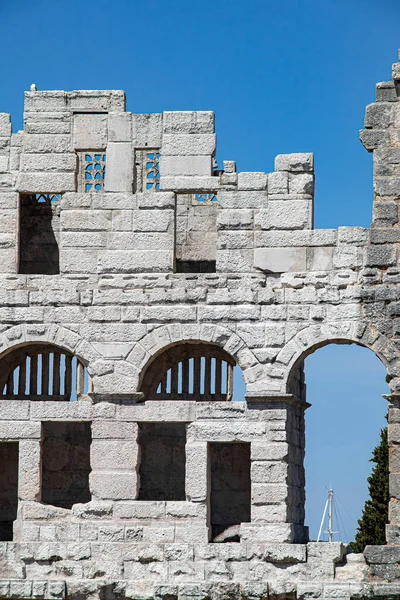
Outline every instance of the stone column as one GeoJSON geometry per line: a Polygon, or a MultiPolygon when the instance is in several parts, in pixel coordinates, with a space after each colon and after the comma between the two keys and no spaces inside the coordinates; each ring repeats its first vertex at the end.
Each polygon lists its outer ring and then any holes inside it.
{"type": "Polygon", "coordinates": [[[389,457],[389,523],[386,528],[386,540],[389,545],[400,545],[400,395],[391,394],[383,396],[389,401],[388,416],[388,435],[389,457]]]}
{"type": "Polygon", "coordinates": [[[266,438],[251,443],[252,477],[252,499],[251,524],[242,524],[242,537],[260,541],[298,543],[306,543],[308,539],[308,528],[304,526],[305,508],[305,487],[304,458],[305,440],[304,411],[310,405],[292,395],[253,397],[247,395],[249,410],[260,411],[259,419],[268,422],[266,438]]]}
{"type": "Polygon", "coordinates": [[[92,471],[90,475],[90,490],[94,500],[136,500],[139,482],[138,475],[139,448],[138,443],[138,423],[119,421],[115,422],[105,421],[93,421],[92,428],[91,461],[92,471]]]}

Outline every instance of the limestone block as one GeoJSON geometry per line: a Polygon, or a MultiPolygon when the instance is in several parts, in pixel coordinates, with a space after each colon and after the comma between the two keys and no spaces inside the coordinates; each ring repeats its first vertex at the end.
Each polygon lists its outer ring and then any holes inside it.
{"type": "Polygon", "coordinates": [[[138,429],[137,423],[118,421],[111,421],[107,420],[105,421],[97,420],[92,423],[92,438],[95,440],[112,439],[116,440],[118,439],[123,440],[125,439],[136,440],[138,429]]]}
{"type": "Polygon", "coordinates": [[[174,213],[170,210],[152,210],[150,211],[144,210],[133,211],[133,230],[141,232],[154,231],[158,231],[163,232],[168,230],[172,225],[174,221],[174,213]]]}
{"type": "Polygon", "coordinates": [[[212,160],[211,156],[203,155],[205,156],[169,156],[163,153],[160,158],[160,168],[161,178],[166,177],[180,175],[187,175],[212,176],[212,160]]]}
{"type": "Polygon", "coordinates": [[[108,122],[107,115],[93,114],[75,114],[73,121],[73,145],[76,150],[102,150],[106,148],[107,144],[107,128],[108,122]]]}
{"type": "Polygon", "coordinates": [[[99,472],[91,471],[89,478],[89,483],[91,492],[96,499],[109,500],[135,500],[137,493],[137,474],[134,472],[126,472],[120,473],[116,472],[98,471],[99,472]]]}
{"type": "Polygon", "coordinates": [[[165,111],[163,114],[163,130],[165,134],[178,134],[176,133],[193,134],[198,133],[202,134],[214,132],[214,113],[210,111],[165,111]]]}
{"type": "Polygon", "coordinates": [[[338,242],[341,244],[350,244],[363,245],[367,240],[368,234],[368,230],[364,228],[360,227],[338,227],[338,242]]]}
{"type": "Polygon", "coordinates": [[[295,272],[299,272],[306,271],[307,266],[306,261],[306,248],[302,247],[296,248],[256,248],[254,251],[254,267],[265,271],[274,273],[295,272]]]}
{"type": "Polygon", "coordinates": [[[86,249],[84,253],[81,249],[63,248],[60,258],[60,273],[96,273],[97,271],[98,254],[97,250],[91,249],[86,249]]]}
{"type": "Polygon", "coordinates": [[[378,129],[382,129],[390,127],[393,123],[393,104],[389,102],[380,102],[371,104],[366,107],[364,125],[366,129],[374,128],[378,129]]]}
{"type": "Polygon", "coordinates": [[[292,154],[282,154],[278,155],[275,159],[275,171],[303,172],[312,172],[314,168],[314,155],[311,153],[296,153],[292,154]]]}
{"type": "Polygon", "coordinates": [[[37,91],[33,92],[24,92],[24,108],[25,112],[62,112],[67,110],[66,97],[66,93],[63,91],[37,91]]]}
{"type": "Polygon", "coordinates": [[[172,305],[170,306],[144,306],[142,310],[142,322],[154,321],[157,322],[168,322],[172,321],[183,322],[195,320],[197,312],[195,306],[185,305],[172,305]]]}
{"type": "Polygon", "coordinates": [[[288,509],[285,502],[280,504],[262,505],[253,505],[251,508],[251,523],[281,523],[287,520],[288,509]]]}
{"type": "Polygon", "coordinates": [[[116,519],[136,520],[139,519],[149,520],[158,519],[164,519],[166,514],[166,505],[165,501],[142,501],[130,502],[119,502],[115,503],[114,513],[116,519]]]}
{"type": "Polygon", "coordinates": [[[313,223],[313,205],[311,200],[299,200],[291,202],[278,200],[273,200],[268,203],[267,209],[262,209],[255,216],[255,226],[264,229],[312,229],[313,223]]]}
{"type": "Polygon", "coordinates": [[[373,129],[375,130],[360,130],[360,140],[363,145],[367,151],[372,152],[374,149],[388,146],[390,142],[389,131],[385,129],[379,130],[373,129]]]}
{"type": "Polygon", "coordinates": [[[168,134],[164,133],[162,140],[162,154],[171,156],[174,155],[179,155],[183,156],[190,155],[194,156],[201,155],[214,155],[216,147],[216,138],[215,134],[168,134]]]}
{"type": "Polygon", "coordinates": [[[132,114],[132,130],[133,146],[136,148],[160,148],[162,143],[162,114],[132,114]]]}
{"type": "Polygon", "coordinates": [[[0,113],[0,137],[7,137],[11,136],[12,131],[11,124],[11,119],[10,114],[4,113],[0,113]]]}
{"type": "Polygon", "coordinates": [[[84,503],[74,504],[72,508],[72,514],[74,518],[85,520],[108,520],[112,519],[113,515],[113,503],[105,501],[93,501],[83,504],[84,503]]]}
{"type": "Polygon", "coordinates": [[[383,244],[378,246],[369,246],[366,250],[366,254],[364,262],[364,266],[371,267],[381,267],[393,265],[396,263],[396,249],[394,246],[387,244],[383,244]]]}
{"type": "Polygon", "coordinates": [[[71,140],[71,136],[59,134],[55,135],[45,134],[24,134],[23,139],[23,152],[28,153],[67,153],[73,151],[71,140]]]}
{"type": "Polygon", "coordinates": [[[91,445],[91,466],[94,471],[110,471],[114,470],[123,471],[135,471],[137,467],[138,455],[139,448],[135,438],[134,441],[124,440],[118,440],[108,439],[104,440],[94,439],[91,445]]]}
{"type": "Polygon", "coordinates": [[[154,208],[159,209],[175,209],[175,194],[170,192],[160,192],[156,193],[150,192],[144,192],[142,193],[137,193],[135,196],[137,201],[137,205],[139,209],[150,209],[154,208]]]}
{"type": "Polygon", "coordinates": [[[187,500],[191,502],[206,502],[208,495],[208,453],[207,442],[191,442],[186,444],[186,476],[185,485],[187,500]]]}
{"type": "Polygon", "coordinates": [[[1,420],[16,420],[20,421],[29,419],[30,407],[30,402],[22,400],[0,400],[0,410],[1,420]]]}
{"type": "Polygon", "coordinates": [[[280,230],[254,231],[255,247],[276,247],[299,246],[332,246],[336,245],[337,239],[337,230],[325,229],[327,230],[300,230],[290,231],[280,230]]]}
{"type": "Polygon", "coordinates": [[[19,478],[18,493],[20,500],[39,500],[41,493],[41,466],[40,457],[41,453],[40,444],[40,440],[25,440],[19,441],[19,453],[18,476],[19,478]]]}
{"type": "Polygon", "coordinates": [[[286,543],[290,543],[294,542],[295,532],[294,526],[288,523],[255,524],[249,523],[241,523],[240,530],[241,540],[251,542],[286,543]]]}
{"type": "Polygon", "coordinates": [[[232,420],[225,423],[211,422],[207,423],[203,422],[198,422],[190,423],[187,428],[187,440],[191,443],[205,441],[214,442],[225,442],[244,441],[251,442],[266,433],[266,425],[262,422],[250,422],[232,420]]]}
{"type": "Polygon", "coordinates": [[[272,195],[279,194],[287,194],[289,190],[289,176],[287,172],[274,172],[268,174],[268,193],[272,195]]]}
{"type": "Polygon", "coordinates": [[[41,116],[43,117],[43,113],[25,113],[25,126],[24,131],[29,134],[70,134],[72,126],[70,115],[69,113],[44,113],[45,116],[50,115],[54,118],[48,120],[44,120],[31,119],[32,115],[36,117],[41,116]],[[54,114],[59,115],[58,119],[53,117],[54,114]]]}
{"type": "Polygon", "coordinates": [[[69,109],[76,113],[83,112],[91,113],[106,112],[125,112],[125,92],[118,90],[80,90],[78,91],[67,92],[68,105],[69,109]]]}
{"type": "Polygon", "coordinates": [[[173,271],[173,252],[172,248],[159,251],[146,250],[136,251],[98,251],[98,273],[125,273],[158,272],[164,272],[173,271]]]}
{"type": "Polygon", "coordinates": [[[109,142],[131,142],[132,138],[132,113],[116,112],[118,113],[109,113],[108,118],[108,138],[109,142]]]}
{"type": "Polygon", "coordinates": [[[89,211],[81,210],[70,210],[61,213],[60,222],[62,230],[67,231],[69,230],[74,231],[103,231],[110,229],[111,217],[111,211],[107,211],[93,210],[89,211]]]}
{"type": "Polygon", "coordinates": [[[252,461],[251,470],[251,478],[253,483],[280,483],[285,482],[288,476],[288,467],[286,464],[269,461],[252,461]]]}
{"type": "Polygon", "coordinates": [[[313,248],[307,248],[307,265],[309,271],[329,271],[333,269],[333,259],[335,248],[333,247],[315,247],[313,248]]]}
{"type": "Polygon", "coordinates": [[[314,195],[314,178],[313,174],[309,173],[302,173],[298,174],[290,175],[289,182],[289,194],[310,195],[314,195]]]}
{"type": "Polygon", "coordinates": [[[21,162],[20,169],[24,172],[34,172],[39,171],[60,173],[65,172],[76,172],[77,168],[77,158],[76,154],[70,153],[48,155],[38,154],[29,154],[23,153],[21,157],[21,162]]]}
{"type": "Polygon", "coordinates": [[[61,247],[68,247],[95,248],[105,248],[107,243],[107,237],[105,232],[94,232],[81,231],[77,232],[61,232],[60,239],[61,243],[61,247]]]}
{"type": "Polygon", "coordinates": [[[17,258],[15,248],[0,248],[0,273],[6,273],[10,274],[13,273],[17,273],[17,258]]]}
{"type": "Polygon", "coordinates": [[[253,215],[253,211],[248,209],[238,209],[236,210],[223,210],[218,212],[217,217],[217,225],[218,229],[223,230],[228,229],[226,230],[238,229],[242,230],[245,229],[252,230],[254,221],[253,215]]]}
{"type": "Polygon", "coordinates": [[[341,321],[352,320],[361,318],[361,304],[355,303],[347,303],[349,304],[336,305],[331,305],[327,307],[328,313],[328,321],[341,321]]]}
{"type": "Polygon", "coordinates": [[[120,192],[124,191],[128,192],[132,192],[133,182],[133,152],[131,142],[109,142],[107,146],[107,170],[105,180],[105,191],[120,192]]]}
{"type": "MultiPolygon", "coordinates": [[[[240,210],[247,209],[259,209],[267,206],[267,192],[265,191],[252,190],[246,191],[232,191],[220,190],[218,193],[218,202],[221,207],[225,209],[236,209],[240,210]]],[[[221,211],[222,214],[225,211],[221,211]]]]}
{"type": "Polygon", "coordinates": [[[74,172],[49,173],[45,172],[40,172],[32,173],[20,172],[17,179],[16,187],[19,192],[32,193],[40,193],[44,191],[49,191],[52,193],[61,193],[67,191],[76,191],[76,178],[74,172]]]}
{"type": "Polygon", "coordinates": [[[251,459],[257,461],[261,460],[274,461],[281,461],[287,459],[289,450],[288,444],[284,442],[276,443],[268,443],[260,441],[261,442],[253,442],[251,445],[251,459]]]}
{"type": "Polygon", "coordinates": [[[209,538],[209,532],[207,526],[191,523],[182,523],[180,522],[175,524],[175,543],[190,543],[199,544],[208,542],[209,538]]]}
{"type": "Polygon", "coordinates": [[[355,246],[348,245],[344,245],[334,249],[333,258],[333,264],[334,268],[341,268],[361,266],[362,264],[362,255],[359,249],[355,246]]]}
{"type": "Polygon", "coordinates": [[[41,426],[40,422],[14,421],[0,421],[0,437],[3,441],[23,439],[40,439],[41,435],[41,426]]]}
{"type": "Polygon", "coordinates": [[[200,190],[203,192],[211,192],[215,193],[216,189],[218,186],[218,180],[215,176],[197,175],[184,175],[164,176],[161,172],[160,189],[166,191],[170,190],[191,192],[194,190],[200,190]]]}
{"type": "MultiPolygon", "coordinates": [[[[22,507],[24,520],[31,521],[44,521],[59,520],[61,521],[70,516],[71,510],[62,508],[31,501],[22,501],[22,507]]],[[[81,506],[80,504],[75,506],[81,506]]]]}
{"type": "Polygon", "coordinates": [[[373,217],[374,223],[378,225],[389,226],[393,225],[398,222],[398,206],[396,202],[374,202],[373,213],[373,217]]]}
{"type": "Polygon", "coordinates": [[[260,483],[252,482],[252,504],[255,505],[274,504],[278,504],[287,502],[289,493],[289,486],[284,483],[260,483]]]}
{"type": "Polygon", "coordinates": [[[265,190],[267,185],[267,174],[262,172],[242,172],[238,174],[238,190],[265,190]]]}
{"type": "Polygon", "coordinates": [[[378,196],[390,196],[392,200],[400,198],[400,177],[390,177],[374,177],[374,190],[378,196]]]}
{"type": "Polygon", "coordinates": [[[160,524],[153,526],[147,526],[143,528],[143,541],[146,543],[170,543],[174,542],[175,534],[175,528],[174,524],[160,524]]]}
{"type": "Polygon", "coordinates": [[[112,230],[117,231],[132,231],[132,226],[133,210],[113,210],[112,215],[112,230]]]}
{"type": "Polygon", "coordinates": [[[229,174],[237,173],[236,172],[236,162],[234,161],[223,161],[223,163],[224,173],[229,174]]]}
{"type": "Polygon", "coordinates": [[[8,154],[3,156],[0,156],[0,173],[7,173],[9,170],[9,162],[10,162],[8,154]]]}
{"type": "Polygon", "coordinates": [[[218,250],[217,253],[216,268],[217,272],[223,272],[227,273],[232,272],[250,272],[254,270],[253,263],[253,251],[250,249],[230,249],[228,250],[218,250]]]}

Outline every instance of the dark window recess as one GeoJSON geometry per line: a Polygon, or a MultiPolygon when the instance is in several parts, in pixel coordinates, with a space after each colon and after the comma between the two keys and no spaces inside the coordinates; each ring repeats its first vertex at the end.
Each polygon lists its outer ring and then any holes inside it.
{"type": "Polygon", "coordinates": [[[211,471],[210,520],[213,542],[240,542],[240,522],[250,522],[251,514],[251,490],[250,467],[250,443],[209,443],[209,463],[211,471]]]}
{"type": "Polygon", "coordinates": [[[1,442],[0,445],[0,541],[13,541],[13,522],[17,519],[18,497],[18,442],[1,442]]]}
{"type": "Polygon", "coordinates": [[[64,508],[71,508],[73,504],[90,502],[91,497],[89,486],[91,432],[91,422],[64,422],[42,422],[43,437],[42,450],[42,499],[44,503],[64,508]]]}
{"type": "Polygon", "coordinates": [[[200,261],[180,260],[176,260],[176,273],[216,273],[216,261],[200,261]]]}
{"type": "Polygon", "coordinates": [[[59,274],[59,210],[60,194],[24,194],[20,196],[19,273],[24,274],[59,274]]]}
{"type": "Polygon", "coordinates": [[[182,423],[140,423],[139,428],[139,440],[141,455],[139,500],[185,500],[185,463],[186,425],[182,423]]]}

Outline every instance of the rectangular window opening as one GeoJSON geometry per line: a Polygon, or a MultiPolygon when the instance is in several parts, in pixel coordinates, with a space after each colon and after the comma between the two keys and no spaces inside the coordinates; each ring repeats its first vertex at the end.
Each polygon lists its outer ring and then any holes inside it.
{"type": "Polygon", "coordinates": [[[19,224],[19,274],[46,274],[50,275],[59,273],[59,250],[60,220],[59,209],[61,194],[47,193],[40,193],[36,194],[20,194],[19,224]]]}
{"type": "Polygon", "coordinates": [[[91,498],[89,487],[91,430],[91,422],[75,422],[61,421],[59,422],[42,422],[42,501],[47,504],[64,508],[71,508],[73,504],[90,502],[91,498]]]}
{"type": "Polygon", "coordinates": [[[212,536],[212,542],[240,542],[240,523],[251,521],[251,490],[250,467],[250,443],[209,443],[209,462],[211,474],[210,507],[210,520],[212,536]]]}
{"type": "Polygon", "coordinates": [[[171,501],[175,500],[182,501],[186,500],[185,489],[185,481],[186,459],[185,451],[186,439],[186,423],[139,423],[139,442],[141,451],[139,500],[171,501]]]}
{"type": "Polygon", "coordinates": [[[0,442],[0,541],[13,541],[13,524],[17,517],[18,501],[18,478],[19,446],[18,442],[0,442]]]}
{"type": "Polygon", "coordinates": [[[216,261],[206,261],[198,260],[200,261],[184,260],[176,260],[176,273],[216,273],[216,261]]]}

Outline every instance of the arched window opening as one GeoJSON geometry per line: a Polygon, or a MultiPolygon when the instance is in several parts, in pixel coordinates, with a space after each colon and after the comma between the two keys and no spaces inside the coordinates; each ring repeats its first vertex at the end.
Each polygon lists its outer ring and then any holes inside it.
{"type": "MultiPolygon", "coordinates": [[[[358,521],[361,517],[365,501],[368,497],[368,486],[367,479],[373,467],[370,461],[373,450],[379,443],[381,429],[387,426],[385,417],[388,407],[381,395],[388,392],[385,382],[386,369],[372,351],[360,346],[329,344],[307,357],[304,364],[307,384],[307,401],[312,405],[305,413],[306,426],[305,431],[306,446],[305,450],[306,486],[306,523],[310,529],[310,541],[317,538],[329,489],[333,488],[333,532],[333,541],[349,542],[354,541],[358,521]]],[[[298,391],[305,397],[303,365],[301,365],[291,384],[297,381],[298,391]]],[[[329,540],[327,519],[322,526],[321,541],[329,540]]]]}
{"type": "Polygon", "coordinates": [[[75,401],[78,397],[88,393],[91,382],[86,368],[80,360],[71,353],[55,346],[43,344],[20,347],[7,355],[0,361],[0,396],[4,399],[58,400],[75,401]]]}
{"type": "Polygon", "coordinates": [[[233,371],[236,364],[233,358],[226,352],[218,346],[199,342],[179,344],[166,350],[153,361],[145,373],[142,385],[142,390],[147,400],[185,400],[208,401],[232,401],[233,389],[233,371]]]}

